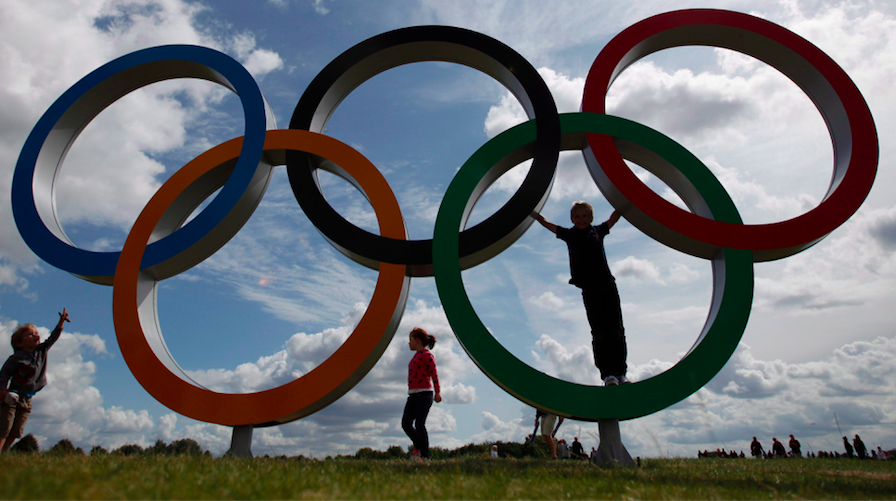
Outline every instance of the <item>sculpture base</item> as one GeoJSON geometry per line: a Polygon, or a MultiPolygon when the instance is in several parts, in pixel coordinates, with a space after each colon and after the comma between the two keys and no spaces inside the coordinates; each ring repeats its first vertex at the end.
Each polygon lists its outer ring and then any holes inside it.
{"type": "Polygon", "coordinates": [[[630,455],[622,443],[618,420],[602,420],[598,421],[600,438],[600,444],[596,455],[592,462],[597,465],[632,466],[635,464],[630,455]]]}
{"type": "Polygon", "coordinates": [[[251,450],[252,437],[254,429],[253,425],[242,425],[233,427],[231,447],[224,455],[230,457],[252,458],[253,456],[251,450]]]}

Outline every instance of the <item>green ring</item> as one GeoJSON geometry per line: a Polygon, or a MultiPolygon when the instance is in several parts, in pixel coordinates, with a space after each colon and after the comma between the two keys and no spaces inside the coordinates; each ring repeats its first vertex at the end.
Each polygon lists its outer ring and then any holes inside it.
{"type": "MultiPolygon", "coordinates": [[[[534,119],[494,137],[473,154],[453,179],[440,206],[434,231],[433,246],[434,275],[438,292],[450,324],[462,346],[477,366],[493,381],[513,396],[530,405],[561,416],[587,421],[607,419],[631,419],[654,413],[686,398],[709,382],[734,353],[746,326],[752,304],[753,286],[753,259],[750,251],[723,248],[713,260],[714,287],[712,305],[708,319],[696,343],[686,356],[670,369],[643,381],[619,386],[590,386],[560,380],[534,369],[507,351],[487,330],[474,310],[466,293],[459,264],[458,235],[467,213],[475,202],[469,199],[483,179],[495,179],[499,164],[513,154],[517,164],[519,152],[536,141],[534,119]]],[[[563,139],[586,133],[605,134],[631,142],[654,153],[677,168],[702,197],[713,218],[730,223],[743,224],[738,212],[725,190],[708,168],[682,146],[649,127],[617,117],[593,113],[560,114],[563,139]]],[[[581,141],[569,149],[582,149],[585,141],[581,141]]],[[[691,207],[694,200],[684,200],[691,207]]],[[[641,165],[649,171],[653,166],[641,165]]]]}

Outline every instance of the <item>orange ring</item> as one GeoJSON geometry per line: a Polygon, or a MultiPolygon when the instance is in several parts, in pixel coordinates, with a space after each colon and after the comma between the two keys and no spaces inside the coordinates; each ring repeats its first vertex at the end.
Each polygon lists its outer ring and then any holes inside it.
{"type": "MultiPolygon", "coordinates": [[[[155,327],[157,319],[141,318],[138,288],[154,312],[154,293],[147,285],[155,287],[158,281],[139,268],[147,244],[160,219],[180,194],[201,177],[237,158],[243,141],[241,136],[205,152],[178,171],[158,190],[137,219],[124,245],[116,270],[113,286],[113,319],[118,342],[126,363],[138,381],[154,398],[173,411],[196,420],[230,426],[280,424],[304,417],[332,403],[356,385],[379,359],[391,340],[403,313],[410,281],[404,265],[381,263],[374,293],[366,312],[351,335],[336,352],[313,370],[293,381],[273,389],[247,394],[218,393],[199,386],[172,372],[172,367],[179,369],[171,357],[167,365],[152,348],[142,325],[155,327]]],[[[273,130],[266,133],[264,148],[266,156],[279,165],[287,150],[303,151],[323,157],[335,163],[354,179],[373,207],[383,236],[398,239],[406,239],[405,226],[396,198],[380,172],[357,151],[333,138],[302,130],[273,130]]]]}

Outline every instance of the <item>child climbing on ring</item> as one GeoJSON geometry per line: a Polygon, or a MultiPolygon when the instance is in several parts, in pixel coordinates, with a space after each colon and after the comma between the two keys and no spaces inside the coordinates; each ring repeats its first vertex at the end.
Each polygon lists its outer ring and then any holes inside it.
{"type": "Polygon", "coordinates": [[[626,376],[627,349],[621,310],[621,304],[615,280],[609,268],[603,242],[620,217],[619,211],[614,211],[606,221],[593,227],[593,207],[585,201],[575,201],[569,213],[573,228],[564,228],[548,221],[540,214],[534,213],[534,219],[568,245],[571,278],[569,283],[581,289],[587,318],[591,327],[594,360],[605,386],[612,386],[629,382],[626,376]]]}

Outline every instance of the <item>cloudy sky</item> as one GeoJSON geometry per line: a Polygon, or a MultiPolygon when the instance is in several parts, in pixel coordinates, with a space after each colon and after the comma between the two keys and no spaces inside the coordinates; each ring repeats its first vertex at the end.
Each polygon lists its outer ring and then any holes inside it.
{"type": "MultiPolygon", "coordinates": [[[[9,336],[19,322],[51,329],[64,306],[73,318],[50,357],[50,385],[37,396],[29,428],[46,448],[65,437],[86,448],[192,437],[217,454],[229,447],[230,429],[181,417],[152,399],[130,373],[117,346],[111,315],[112,288],[89,283],[40,261],[21,240],[11,214],[10,189],[14,166],[27,134],[53,101],[88,72],[119,56],[157,44],[195,44],[223,51],[241,62],[255,78],[283,129],[307,85],[327,63],[357,43],[390,29],[427,24],[460,26],[490,35],[522,53],[546,80],[561,112],[579,111],[585,78],[593,60],[611,38],[634,22],[670,9],[669,2],[645,1],[631,3],[511,1],[414,2],[299,0],[192,2],[180,0],[57,1],[53,9],[17,0],[0,5],[0,295],[0,358],[10,354],[9,336]]],[[[772,438],[796,434],[806,451],[840,450],[842,434],[860,434],[868,445],[896,447],[896,323],[890,310],[896,302],[896,179],[892,138],[896,130],[896,7],[887,2],[759,1],[676,2],[673,8],[716,7],[754,14],[788,28],[824,50],[850,75],[871,107],[880,139],[880,164],[874,187],[859,212],[819,244],[793,257],[757,265],[752,315],[737,352],[706,387],[672,408],[621,424],[624,442],[634,456],[688,456],[707,448],[745,449],[754,434],[769,448],[772,438]]],[[[220,392],[250,392],[278,386],[312,369],[342,344],[368,305],[377,275],[333,250],[297,205],[283,168],[278,168],[258,209],[234,239],[198,266],[163,282],[159,294],[159,320],[174,358],[198,381],[220,392]]],[[[661,51],[626,69],[610,89],[608,112],[647,124],[685,145],[719,177],[747,223],[770,223],[796,217],[820,203],[830,182],[833,153],[825,123],[808,98],[780,73],[747,56],[698,46],[661,51]]],[[[362,152],[384,175],[398,197],[411,239],[430,238],[440,201],[455,172],[477,148],[505,129],[526,119],[521,106],[501,85],[472,69],[445,63],[419,63],[390,70],[361,85],[337,108],[325,132],[362,152]]],[[[88,125],[70,151],[56,184],[57,215],[74,245],[93,250],[119,250],[138,214],[158,187],[188,161],[214,145],[243,134],[238,99],[212,83],[182,80],[148,86],[114,103],[88,125]]],[[[284,426],[255,430],[255,454],[330,455],[410,443],[398,426],[406,389],[407,331],[419,325],[434,333],[444,401],[434,406],[428,422],[433,444],[448,447],[491,440],[520,440],[531,432],[534,410],[505,393],[480,372],[460,346],[448,325],[432,278],[412,279],[409,302],[397,335],[375,367],[353,390],[323,411],[284,426]]],[[[565,246],[535,226],[508,250],[463,275],[476,312],[505,347],[538,370],[570,381],[595,384],[589,330],[578,290],[569,285],[565,246]]],[[[710,263],[664,247],[622,220],[606,240],[608,257],[620,288],[629,347],[629,375],[635,382],[670,367],[693,345],[707,317],[712,288],[710,263]]],[[[599,222],[613,211],[592,181],[579,152],[562,153],[555,184],[544,213],[549,220],[568,226],[568,206],[576,199],[592,200],[599,222]]],[[[352,186],[333,175],[320,176],[325,196],[350,222],[375,231],[376,219],[370,206],[352,186]]],[[[503,176],[475,209],[472,220],[483,220],[512,195],[525,173],[525,164],[503,176]]],[[[559,432],[564,439],[578,433],[586,447],[597,446],[596,424],[568,421],[559,432]]],[[[675,197],[657,178],[632,166],[649,187],[674,201],[675,197]]]]}

